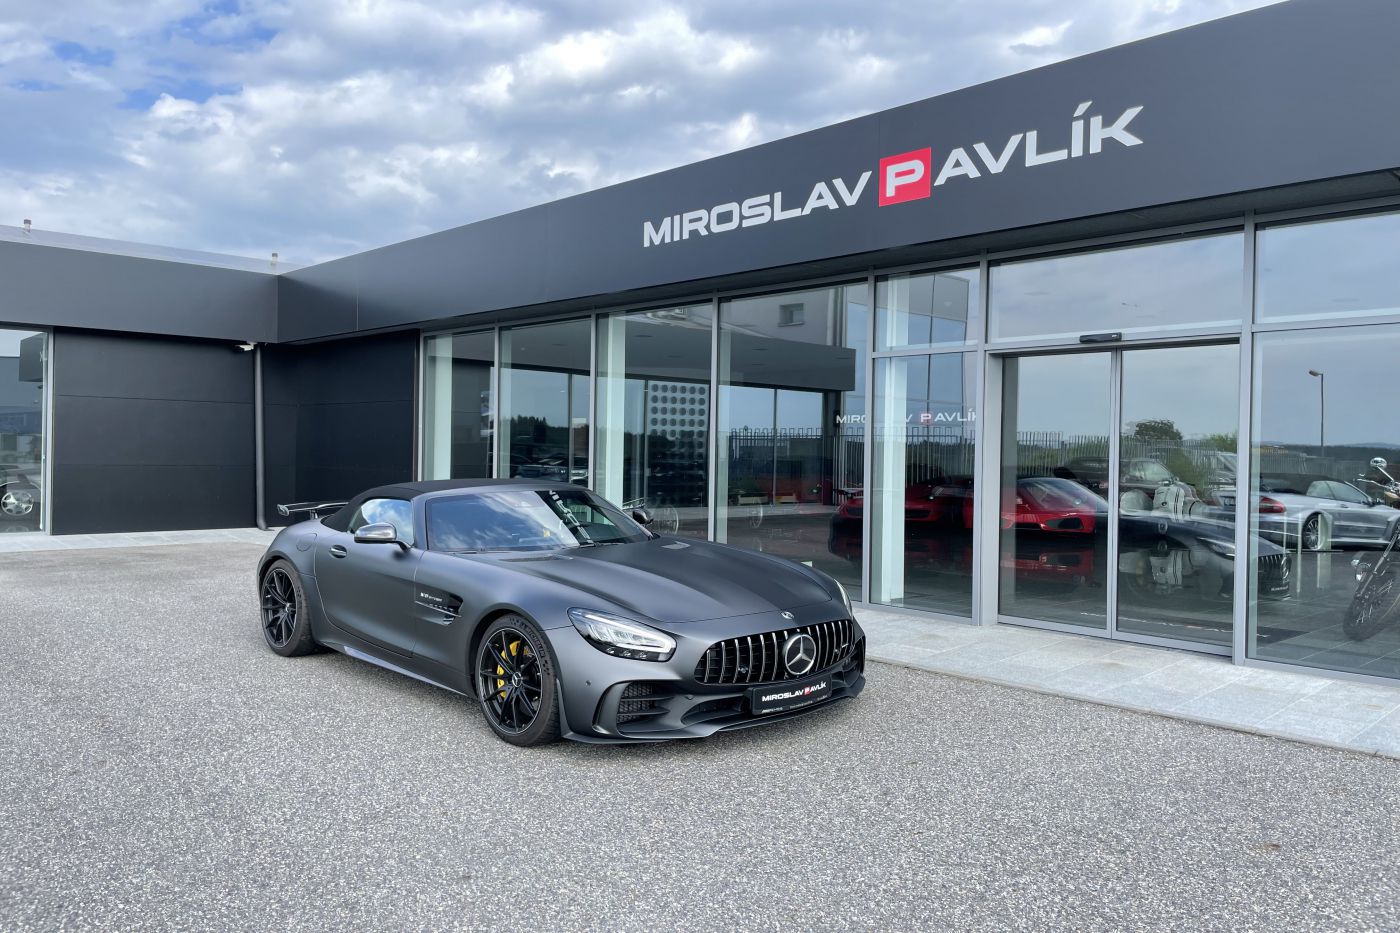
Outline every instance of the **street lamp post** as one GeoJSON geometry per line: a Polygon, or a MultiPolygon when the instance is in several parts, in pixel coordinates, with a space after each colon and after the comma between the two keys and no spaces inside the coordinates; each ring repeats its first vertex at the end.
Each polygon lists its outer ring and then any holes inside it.
{"type": "Polygon", "coordinates": [[[1309,369],[1308,375],[1319,378],[1320,415],[1319,438],[1319,458],[1325,458],[1325,372],[1309,369]]]}

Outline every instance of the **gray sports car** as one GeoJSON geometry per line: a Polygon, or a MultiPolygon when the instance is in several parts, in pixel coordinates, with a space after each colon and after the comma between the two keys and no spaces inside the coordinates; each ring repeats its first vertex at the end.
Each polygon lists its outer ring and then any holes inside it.
{"type": "Polygon", "coordinates": [[[694,737],[785,719],[860,693],[864,685],[864,637],[839,582],[807,566],[725,545],[653,534],[644,510],[626,514],[578,485],[519,480],[412,482],[372,489],[345,503],[303,503],[278,507],[283,514],[304,519],[280,531],[257,566],[262,629],[269,648],[286,657],[328,648],[475,698],[492,730],[509,743],[532,746],[562,737],[589,742],[632,742],[694,737]]]}

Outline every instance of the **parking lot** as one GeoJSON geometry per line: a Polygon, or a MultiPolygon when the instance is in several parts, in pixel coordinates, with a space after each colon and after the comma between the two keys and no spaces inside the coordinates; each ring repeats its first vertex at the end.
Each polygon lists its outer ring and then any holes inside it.
{"type": "Polygon", "coordinates": [[[283,660],[263,647],[255,612],[254,545],[228,543],[0,556],[0,929],[322,929],[333,928],[736,929],[1393,929],[1400,924],[1400,763],[875,664],[861,699],[802,719],[698,742],[610,748],[565,744],[525,751],[495,740],[466,699],[335,654],[283,660]]]}

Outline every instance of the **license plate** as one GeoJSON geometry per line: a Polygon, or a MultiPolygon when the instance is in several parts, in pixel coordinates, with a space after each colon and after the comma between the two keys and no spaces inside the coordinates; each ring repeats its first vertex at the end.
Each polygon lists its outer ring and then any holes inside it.
{"type": "Polygon", "coordinates": [[[828,699],[832,693],[832,685],[829,677],[821,677],[798,683],[783,683],[749,689],[749,700],[753,714],[760,715],[782,712],[802,708],[828,699]]]}

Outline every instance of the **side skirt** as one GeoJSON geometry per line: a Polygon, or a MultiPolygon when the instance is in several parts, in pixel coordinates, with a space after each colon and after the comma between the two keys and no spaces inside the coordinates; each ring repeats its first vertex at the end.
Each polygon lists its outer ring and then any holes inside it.
{"type": "Polygon", "coordinates": [[[333,644],[328,646],[333,648],[350,657],[367,662],[380,667],[462,696],[467,695],[440,682],[427,677],[348,645],[337,645],[333,644]]]}

